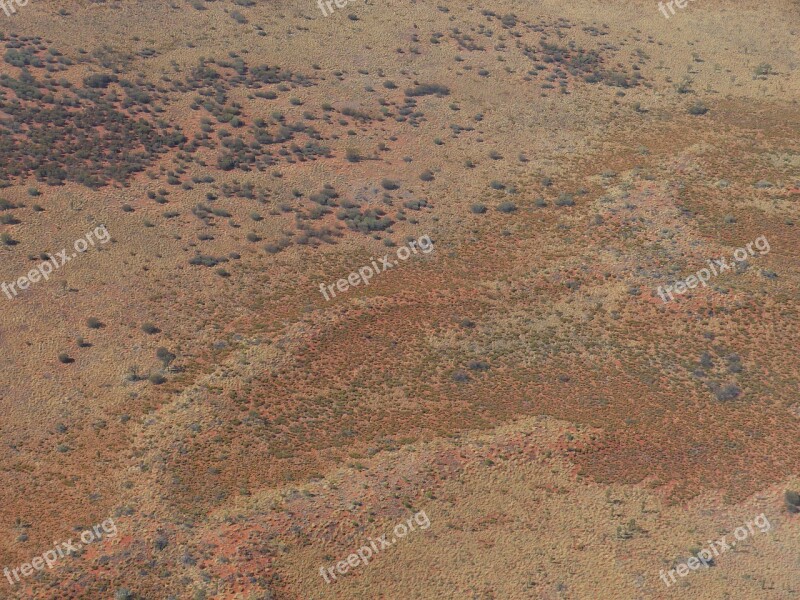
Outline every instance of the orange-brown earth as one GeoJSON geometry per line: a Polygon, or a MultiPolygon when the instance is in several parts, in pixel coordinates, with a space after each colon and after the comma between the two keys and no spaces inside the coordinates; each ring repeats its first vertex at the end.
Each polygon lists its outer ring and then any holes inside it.
{"type": "Polygon", "coordinates": [[[798,486],[797,369],[790,357],[798,344],[798,139],[796,15],[778,3],[742,6],[736,14],[709,1],[664,21],[655,7],[580,4],[500,7],[360,4],[321,19],[315,6],[202,3],[205,9],[125,2],[57,9],[32,2],[9,22],[5,51],[35,48],[27,59],[8,53],[2,66],[5,201],[0,281],[12,281],[101,222],[114,237],[13,300],[1,297],[3,485],[1,558],[12,568],[113,515],[121,533],[0,594],[31,598],[209,598],[477,598],[792,597],[800,583],[788,554],[799,530],[780,497],[798,486]],[[693,574],[676,589],[661,588],[658,571],[763,510],[776,526],[707,574],[693,574]],[[317,572],[422,508],[433,524],[335,585],[327,586],[317,572]],[[764,235],[770,252],[665,306],[654,290],[764,235]],[[34,132],[32,111],[57,105],[30,90],[41,89],[109,118],[89,147],[102,154],[68,149],[70,117],[34,132]],[[436,247],[327,302],[318,290],[425,234],[436,247]],[[114,126],[138,121],[149,152],[135,159],[115,152],[114,126]],[[768,40],[754,29],[765,19],[774,27],[768,40]],[[176,356],[162,364],[156,353],[161,346],[176,356]],[[546,524],[524,516],[546,508],[546,524]],[[86,78],[113,74],[106,87],[86,78]]]}

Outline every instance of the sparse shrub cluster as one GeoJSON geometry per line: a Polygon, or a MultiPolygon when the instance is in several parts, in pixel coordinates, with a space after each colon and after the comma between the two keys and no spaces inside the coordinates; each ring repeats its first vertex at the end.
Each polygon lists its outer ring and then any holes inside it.
{"type": "Polygon", "coordinates": [[[201,265],[207,267],[213,267],[221,263],[229,262],[227,257],[216,257],[208,255],[198,254],[189,259],[189,265],[201,265]]]}
{"type": "Polygon", "coordinates": [[[338,219],[342,220],[351,230],[358,231],[365,233],[376,231],[383,231],[389,228],[394,222],[382,209],[378,208],[372,209],[368,209],[362,212],[360,208],[341,209],[336,215],[338,219]]]}
{"type": "Polygon", "coordinates": [[[413,87],[405,90],[405,95],[412,97],[431,95],[436,95],[440,97],[446,96],[450,94],[449,88],[445,86],[436,84],[418,84],[413,87]]]}
{"type": "Polygon", "coordinates": [[[17,77],[5,74],[0,77],[0,89],[4,97],[4,111],[12,118],[0,124],[0,133],[5,141],[1,148],[0,180],[25,177],[31,174],[50,185],[60,185],[67,181],[72,181],[94,188],[106,185],[111,179],[123,183],[134,173],[142,171],[160,154],[182,145],[187,140],[178,127],[142,115],[152,111],[146,105],[152,101],[149,89],[143,82],[119,81],[119,85],[127,94],[123,100],[114,91],[105,89],[118,78],[114,75],[97,74],[87,77],[82,88],[75,89],[66,79],[39,79],[35,70],[47,69],[49,63],[60,56],[46,53],[38,38],[27,38],[23,41],[13,34],[5,46],[10,47],[5,56],[6,62],[21,69],[17,77]],[[12,121],[15,125],[14,131],[9,127],[12,121]]]}

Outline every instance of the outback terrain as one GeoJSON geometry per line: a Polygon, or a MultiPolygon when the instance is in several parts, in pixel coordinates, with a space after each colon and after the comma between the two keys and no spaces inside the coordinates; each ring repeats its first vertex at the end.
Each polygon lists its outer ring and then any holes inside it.
{"type": "Polygon", "coordinates": [[[0,565],[0,599],[229,600],[410,599],[800,599],[800,104],[800,2],[698,0],[670,7],[649,1],[536,1],[360,0],[337,4],[259,0],[31,0],[22,6],[7,2],[0,9],[0,565]]]}

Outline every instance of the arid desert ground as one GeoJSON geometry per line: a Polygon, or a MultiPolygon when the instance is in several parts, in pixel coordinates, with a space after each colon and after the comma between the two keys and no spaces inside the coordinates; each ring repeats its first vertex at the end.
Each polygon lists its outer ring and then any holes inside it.
{"type": "Polygon", "coordinates": [[[309,0],[29,1],[24,4],[0,2],[0,312],[0,599],[225,600],[557,600],[790,600],[800,592],[800,1],[631,1],[309,0]]]}

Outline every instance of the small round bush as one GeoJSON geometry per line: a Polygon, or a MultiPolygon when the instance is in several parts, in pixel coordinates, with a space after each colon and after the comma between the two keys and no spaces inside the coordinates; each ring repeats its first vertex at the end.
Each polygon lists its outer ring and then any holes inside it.
{"type": "Polygon", "coordinates": [[[691,105],[688,110],[689,114],[696,116],[700,116],[706,114],[709,110],[702,102],[698,101],[691,105]]]}
{"type": "Polygon", "coordinates": [[[570,207],[575,205],[575,203],[572,195],[565,193],[561,193],[555,203],[558,206],[565,206],[570,207]]]}
{"type": "Polygon", "coordinates": [[[156,357],[161,360],[165,368],[169,366],[175,359],[176,355],[168,350],[166,347],[159,347],[156,351],[156,357]]]}
{"type": "Polygon", "coordinates": [[[459,383],[463,383],[469,381],[469,375],[465,372],[460,370],[453,373],[452,377],[453,381],[459,383]]]}
{"type": "Polygon", "coordinates": [[[161,330],[153,324],[148,322],[149,323],[144,323],[141,327],[142,331],[146,333],[151,335],[154,334],[159,333],[161,330]]]}
{"type": "Polygon", "coordinates": [[[489,370],[490,366],[488,362],[481,360],[472,360],[468,362],[467,366],[470,370],[477,371],[484,371],[489,370]]]}
{"type": "Polygon", "coordinates": [[[127,588],[120,588],[116,590],[114,596],[114,600],[133,600],[133,593],[127,588]]]}
{"type": "Polygon", "coordinates": [[[515,203],[509,201],[505,201],[500,204],[497,208],[497,210],[503,213],[511,213],[517,210],[517,207],[515,203]]]}
{"type": "Polygon", "coordinates": [[[800,513],[800,493],[793,491],[785,491],[785,502],[787,510],[791,513],[800,513]]]}

